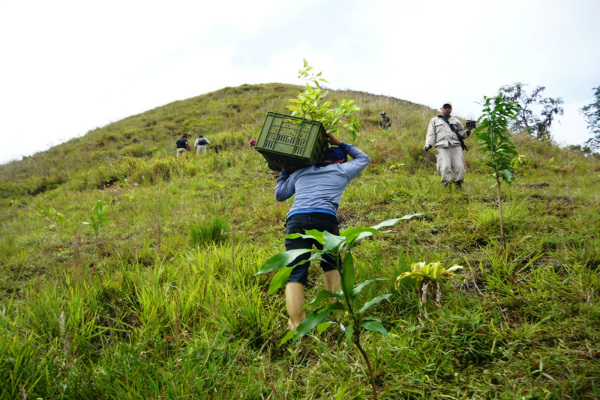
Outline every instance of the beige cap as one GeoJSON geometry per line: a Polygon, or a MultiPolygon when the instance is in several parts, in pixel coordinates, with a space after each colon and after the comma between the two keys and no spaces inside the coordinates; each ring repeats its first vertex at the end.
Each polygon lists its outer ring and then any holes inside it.
{"type": "Polygon", "coordinates": [[[450,105],[450,107],[452,107],[452,103],[450,101],[446,101],[448,102],[444,102],[442,105],[442,109],[444,106],[445,105],[450,105]]]}

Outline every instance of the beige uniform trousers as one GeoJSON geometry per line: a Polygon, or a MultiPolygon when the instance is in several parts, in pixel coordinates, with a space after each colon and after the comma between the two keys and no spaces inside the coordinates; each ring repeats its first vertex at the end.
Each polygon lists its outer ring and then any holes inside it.
{"type": "Polygon", "coordinates": [[[437,168],[442,177],[442,183],[457,182],[463,182],[466,172],[464,157],[462,148],[459,146],[437,147],[435,149],[437,161],[437,168]]]}

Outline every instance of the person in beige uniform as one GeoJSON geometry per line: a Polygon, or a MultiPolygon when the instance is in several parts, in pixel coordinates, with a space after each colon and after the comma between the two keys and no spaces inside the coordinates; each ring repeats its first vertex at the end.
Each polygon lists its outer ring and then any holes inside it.
{"type": "Polygon", "coordinates": [[[466,171],[463,149],[467,149],[462,140],[470,136],[470,130],[465,129],[461,122],[456,118],[451,116],[452,108],[452,102],[445,102],[442,106],[441,110],[442,114],[432,118],[429,124],[424,149],[426,151],[435,146],[437,162],[437,168],[442,177],[442,184],[447,185],[454,182],[460,188],[465,177],[466,171]]]}

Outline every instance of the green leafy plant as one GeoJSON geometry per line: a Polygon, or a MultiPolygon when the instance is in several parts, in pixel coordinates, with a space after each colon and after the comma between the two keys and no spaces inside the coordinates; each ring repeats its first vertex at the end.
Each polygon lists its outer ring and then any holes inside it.
{"type": "Polygon", "coordinates": [[[198,223],[190,226],[190,235],[194,245],[201,245],[224,242],[228,239],[230,227],[228,222],[223,218],[217,215],[211,217],[211,219],[207,222],[198,223]]]}
{"type": "Polygon", "coordinates": [[[491,168],[494,172],[488,176],[493,179],[497,194],[497,199],[499,208],[501,237],[504,250],[506,250],[506,241],[504,233],[502,210],[502,202],[500,188],[501,180],[510,185],[514,177],[514,173],[515,165],[513,161],[518,155],[515,146],[511,140],[511,134],[509,130],[509,124],[516,119],[516,116],[519,109],[516,102],[506,101],[501,93],[495,97],[484,97],[484,103],[483,114],[478,120],[479,126],[475,129],[474,133],[479,140],[479,146],[478,150],[484,153],[484,164],[491,168]]]}
{"type": "Polygon", "coordinates": [[[322,72],[315,74],[312,71],[313,67],[308,65],[308,61],[304,60],[304,66],[299,72],[298,78],[307,81],[305,90],[294,99],[288,100],[294,104],[286,106],[292,113],[290,115],[310,120],[320,121],[328,134],[339,135],[340,129],[340,125],[343,124],[343,128],[351,135],[353,141],[360,133],[360,125],[359,121],[353,114],[360,109],[354,104],[354,100],[343,99],[338,102],[338,104],[332,107],[332,102],[327,99],[329,92],[321,88],[320,82],[327,82],[322,76],[322,72]]]}
{"type": "Polygon", "coordinates": [[[442,266],[440,262],[434,262],[430,263],[422,262],[411,264],[411,271],[405,272],[397,277],[396,287],[405,278],[411,278],[416,280],[419,300],[424,312],[425,318],[427,318],[427,307],[428,297],[430,290],[433,294],[434,303],[439,309],[441,302],[441,283],[446,281],[455,276],[454,271],[464,268],[461,266],[455,265],[447,269],[442,266]]]}
{"type": "Polygon", "coordinates": [[[394,164],[390,165],[389,169],[392,171],[399,172],[405,164],[403,163],[396,163],[398,164],[394,164]]]}
{"type": "Polygon", "coordinates": [[[95,233],[96,241],[98,241],[100,227],[104,226],[108,220],[107,210],[108,212],[108,204],[103,203],[101,200],[97,200],[92,209],[91,221],[84,221],[83,224],[89,226],[93,229],[95,233]]]}
{"type": "Polygon", "coordinates": [[[296,329],[291,331],[282,339],[280,345],[290,340],[295,342],[316,328],[320,334],[337,322],[325,322],[335,310],[343,311],[350,319],[346,324],[339,322],[340,326],[345,333],[346,340],[357,348],[364,360],[369,372],[374,399],[377,395],[374,371],[368,355],[363,347],[361,334],[365,331],[371,331],[378,332],[385,336],[388,332],[377,318],[366,313],[374,305],[389,298],[392,294],[383,294],[362,302],[359,299],[359,295],[366,286],[376,281],[385,279],[374,279],[357,283],[355,276],[355,264],[352,248],[363,239],[377,233],[379,229],[391,226],[401,220],[407,220],[422,214],[415,214],[385,221],[375,226],[368,228],[351,228],[343,232],[339,236],[315,230],[306,231],[305,234],[291,234],[286,237],[292,239],[300,237],[314,239],[323,245],[323,250],[303,249],[291,250],[277,255],[267,260],[258,273],[262,274],[278,270],[272,278],[268,293],[273,293],[286,284],[293,268],[288,266],[297,256],[309,252],[313,253],[308,261],[319,260],[326,254],[332,254],[342,264],[336,266],[341,276],[341,287],[339,292],[335,293],[325,290],[320,291],[313,300],[309,303],[314,309],[296,329]],[[325,301],[332,298],[333,302],[325,301]]]}
{"type": "Polygon", "coordinates": [[[43,220],[47,229],[51,230],[56,229],[56,227],[64,223],[64,215],[52,207],[45,207],[44,205],[40,205],[37,211],[37,215],[43,220]]]}
{"type": "Polygon", "coordinates": [[[511,162],[513,166],[513,172],[517,172],[521,175],[523,176],[527,176],[526,169],[527,171],[526,167],[529,163],[528,157],[522,154],[519,154],[511,160],[511,162]]]}

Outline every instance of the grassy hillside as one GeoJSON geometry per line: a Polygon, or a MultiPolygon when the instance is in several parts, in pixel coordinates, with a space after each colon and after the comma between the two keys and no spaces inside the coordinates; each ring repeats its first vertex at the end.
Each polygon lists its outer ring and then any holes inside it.
{"type": "MultiPolygon", "coordinates": [[[[339,329],[304,338],[299,345],[277,345],[286,332],[284,293],[266,295],[270,277],[254,275],[267,259],[283,250],[283,220],[292,202],[277,203],[272,195],[277,175],[268,169],[261,156],[246,143],[256,137],[267,111],[285,112],[285,103],[302,89],[296,85],[242,85],[170,104],[103,127],[32,157],[0,167],[0,398],[67,398],[362,399],[371,396],[367,376],[359,354],[345,342],[338,343],[339,329]],[[204,133],[213,144],[208,154],[175,160],[175,140],[189,130],[204,133]],[[94,216],[92,209],[99,199],[106,207],[105,213],[94,216]]],[[[437,111],[402,100],[350,91],[332,91],[332,98],[354,98],[361,108],[362,134],[354,143],[372,157],[372,163],[346,190],[338,213],[342,228],[369,226],[408,214],[425,213],[423,218],[404,221],[356,248],[357,280],[388,278],[365,290],[365,297],[389,292],[393,297],[371,309],[391,334],[367,336],[365,344],[378,372],[380,398],[591,399],[600,397],[600,212],[600,160],[519,134],[513,138],[527,162],[512,187],[503,186],[508,255],[501,255],[495,195],[473,138],[468,140],[467,177],[462,192],[440,186],[433,152],[422,152],[427,122],[437,111]],[[431,309],[427,320],[420,311],[414,283],[395,286],[396,277],[419,261],[440,261],[447,266],[457,263],[465,267],[459,278],[444,287],[441,309],[431,309]],[[392,132],[376,130],[381,109],[393,120],[392,132]]],[[[319,270],[312,268],[308,299],[321,287],[319,270]]]]}

